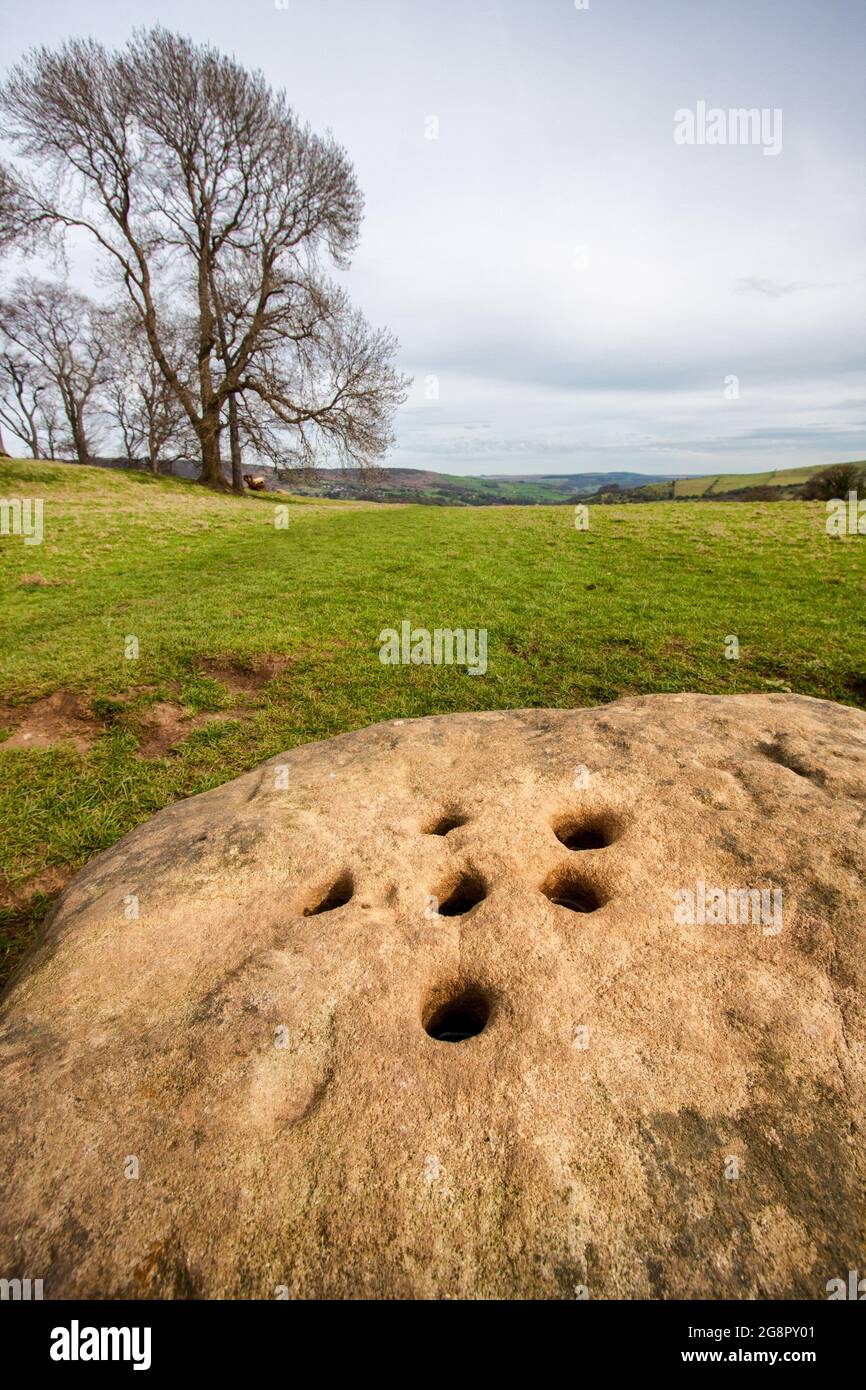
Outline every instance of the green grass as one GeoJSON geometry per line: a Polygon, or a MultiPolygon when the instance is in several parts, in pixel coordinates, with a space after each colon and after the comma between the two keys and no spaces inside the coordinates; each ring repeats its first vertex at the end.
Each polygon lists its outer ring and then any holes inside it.
{"type": "Polygon", "coordinates": [[[822,503],[661,503],[592,507],[589,531],[576,531],[569,507],[425,508],[309,503],[291,507],[286,530],[275,529],[272,498],[215,496],[192,484],[65,465],[1,463],[0,497],[44,497],[45,543],[28,548],[16,535],[0,538],[4,642],[0,697],[10,729],[24,715],[21,705],[60,690],[76,693],[94,717],[95,743],[83,755],[70,746],[0,751],[5,965],[11,968],[56,895],[58,881],[162,806],[223,782],[283,749],[383,719],[468,709],[596,704],[627,694],[682,690],[717,692],[792,690],[866,706],[866,538],[828,539],[822,503]],[[385,667],[378,661],[378,633],[405,620],[422,627],[486,627],[489,634],[489,672],[476,678],[454,667],[385,667]],[[138,756],[141,722],[158,701],[173,701],[200,722],[175,751],[151,761],[138,756]],[[266,654],[289,658],[283,670],[245,698],[234,693],[201,658],[252,664],[266,654]],[[739,635],[741,660],[724,659],[724,638],[739,635]],[[138,660],[123,656],[127,636],[139,638],[138,660]],[[22,584],[20,576],[38,573],[47,583],[22,584]]]}

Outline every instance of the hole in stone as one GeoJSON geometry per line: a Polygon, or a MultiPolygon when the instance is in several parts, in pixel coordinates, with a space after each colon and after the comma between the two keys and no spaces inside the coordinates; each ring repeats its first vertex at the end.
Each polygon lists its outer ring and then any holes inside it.
{"type": "Polygon", "coordinates": [[[552,823],[554,832],[561,843],[571,851],[593,850],[607,847],[616,837],[614,826],[608,821],[598,818],[589,818],[572,815],[560,818],[552,823]]]}
{"type": "Polygon", "coordinates": [[[468,817],[459,812],[441,814],[424,827],[424,833],[432,835],[444,836],[467,823],[468,817]]]}
{"type": "Polygon", "coordinates": [[[351,874],[346,872],[338,878],[321,898],[316,898],[312,904],[303,909],[303,916],[310,916],[332,911],[344,905],[350,901],[353,895],[354,887],[351,874]]]}
{"type": "Polygon", "coordinates": [[[437,894],[439,901],[438,912],[440,916],[453,917],[465,915],[486,897],[486,888],[480,877],[464,872],[455,883],[448,887],[443,893],[437,894]]]}
{"type": "Polygon", "coordinates": [[[474,989],[464,989],[435,1007],[424,1025],[428,1035],[438,1041],[454,1043],[465,1041],[481,1033],[487,1024],[490,1013],[489,1003],[481,991],[474,989]]]}
{"type": "Polygon", "coordinates": [[[572,873],[558,873],[547,879],[540,890],[553,904],[577,913],[592,913],[603,905],[603,900],[597,891],[583,879],[572,873]]]}
{"type": "Polygon", "coordinates": [[[774,742],[759,744],[759,750],[771,761],[786,768],[802,778],[813,780],[821,786],[826,782],[825,774],[811,762],[807,752],[790,747],[780,738],[774,742]]]}

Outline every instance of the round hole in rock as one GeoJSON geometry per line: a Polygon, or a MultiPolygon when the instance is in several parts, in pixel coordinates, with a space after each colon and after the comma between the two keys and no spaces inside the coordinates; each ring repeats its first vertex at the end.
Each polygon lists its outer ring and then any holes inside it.
{"type": "Polygon", "coordinates": [[[573,816],[554,821],[553,828],[557,838],[567,849],[574,851],[594,850],[608,846],[615,837],[611,826],[606,822],[596,819],[583,819],[573,816]]]}
{"type": "Polygon", "coordinates": [[[577,913],[592,913],[602,906],[603,900],[595,889],[582,879],[570,874],[561,874],[548,879],[541,889],[542,893],[555,905],[577,913]]]}
{"type": "Polygon", "coordinates": [[[467,823],[468,817],[458,812],[441,814],[424,827],[424,833],[439,836],[444,836],[467,823]]]}
{"type": "Polygon", "coordinates": [[[440,916],[454,917],[465,915],[486,897],[486,889],[484,884],[479,878],[467,873],[461,875],[457,882],[437,896],[439,900],[438,912],[440,916]]]}
{"type": "Polygon", "coordinates": [[[464,990],[438,1005],[425,1023],[425,1029],[429,1036],[438,1041],[452,1043],[463,1042],[481,1033],[489,1020],[490,1010],[488,1002],[482,993],[476,990],[464,990]]]}
{"type": "Polygon", "coordinates": [[[337,878],[323,896],[315,898],[312,904],[303,909],[303,916],[310,916],[332,911],[348,903],[353,896],[354,886],[350,873],[344,873],[337,878]]]}

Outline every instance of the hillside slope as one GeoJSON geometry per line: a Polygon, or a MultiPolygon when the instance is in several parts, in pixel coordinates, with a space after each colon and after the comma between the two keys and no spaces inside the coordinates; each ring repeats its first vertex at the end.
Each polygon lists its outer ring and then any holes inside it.
{"type": "MultiPolygon", "coordinates": [[[[801,495],[802,485],[831,465],[822,464],[781,470],[769,470],[758,473],[722,473],[697,477],[681,478],[673,481],[653,483],[629,490],[629,495],[621,500],[647,501],[670,500],[715,500],[740,498],[747,501],[751,492],[762,493],[768,489],[778,495],[772,500],[793,500],[801,495]]],[[[866,468],[866,461],[861,461],[858,466],[866,468]]]]}

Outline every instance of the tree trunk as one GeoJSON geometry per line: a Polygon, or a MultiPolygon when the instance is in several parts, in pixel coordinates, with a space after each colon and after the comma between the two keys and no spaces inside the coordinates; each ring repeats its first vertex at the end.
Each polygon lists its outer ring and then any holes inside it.
{"type": "Polygon", "coordinates": [[[223,473],[220,446],[219,420],[205,420],[200,438],[202,458],[202,470],[199,482],[218,490],[228,490],[228,485],[223,473]]]}
{"type": "Polygon", "coordinates": [[[86,465],[90,463],[89,449],[86,437],[83,430],[80,426],[73,427],[73,438],[76,455],[79,463],[86,465]]]}
{"type": "Polygon", "coordinates": [[[198,334],[198,375],[201,416],[198,432],[202,451],[202,471],[199,481],[217,490],[227,490],[227,484],[223,474],[220,445],[221,422],[220,417],[220,404],[216,401],[213,385],[211,366],[211,356],[214,343],[214,326],[210,295],[209,264],[206,249],[210,233],[208,228],[202,235],[198,268],[198,303],[199,311],[198,334]]]}
{"type": "Polygon", "coordinates": [[[77,403],[68,392],[64,392],[64,406],[71,433],[74,452],[79,463],[86,465],[90,462],[89,450],[87,441],[82,412],[77,403]]]}
{"type": "Polygon", "coordinates": [[[146,461],[148,470],[153,474],[158,474],[158,450],[155,438],[155,432],[151,421],[149,421],[147,446],[148,452],[146,461]]]}
{"type": "Polygon", "coordinates": [[[240,436],[236,395],[232,394],[229,398],[229,431],[231,454],[232,480],[232,489],[237,494],[242,495],[244,491],[244,483],[242,473],[242,464],[240,436]]]}

